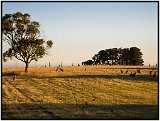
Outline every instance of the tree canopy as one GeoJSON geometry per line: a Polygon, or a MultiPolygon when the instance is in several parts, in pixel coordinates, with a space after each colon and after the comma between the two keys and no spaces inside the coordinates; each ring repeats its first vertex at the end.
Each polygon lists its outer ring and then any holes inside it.
{"type": "Polygon", "coordinates": [[[84,62],[82,62],[82,65],[103,65],[101,64],[106,65],[143,65],[144,60],[143,62],[142,55],[143,55],[140,49],[136,47],[133,47],[129,48],[113,48],[102,50],[99,51],[97,55],[96,53],[92,58],[92,60],[88,60],[84,62]]]}
{"type": "Polygon", "coordinates": [[[48,40],[47,42],[40,36],[41,32],[40,31],[40,26],[39,22],[33,21],[31,21],[30,15],[27,13],[21,14],[23,13],[17,12],[18,13],[9,14],[5,14],[2,18],[2,41],[6,42],[8,43],[10,47],[7,51],[3,53],[3,59],[5,63],[9,57],[10,59],[13,57],[25,63],[26,64],[25,71],[27,72],[28,67],[30,62],[34,60],[37,61],[39,60],[37,59],[44,57],[44,55],[48,54],[48,52],[47,50],[51,48],[53,44],[52,40],[48,40]]]}

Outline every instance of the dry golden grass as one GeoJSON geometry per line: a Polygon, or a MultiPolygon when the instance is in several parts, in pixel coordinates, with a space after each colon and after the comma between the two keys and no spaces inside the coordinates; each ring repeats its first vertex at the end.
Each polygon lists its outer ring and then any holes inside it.
{"type": "MultiPolygon", "coordinates": [[[[2,81],[2,118],[5,119],[158,119],[158,75],[154,78],[148,74],[151,67],[137,66],[87,66],[85,71],[85,66],[71,66],[69,67],[63,67],[64,72],[56,72],[56,67],[30,67],[27,73],[24,72],[24,68],[5,68],[2,70],[3,74],[2,81]],[[141,68],[141,74],[137,74],[136,77],[130,77],[129,75],[131,71],[136,73],[137,68],[141,68]],[[121,74],[120,70],[126,71],[128,67],[129,71],[126,75],[125,72],[121,74]],[[13,81],[13,76],[16,75],[16,80],[13,81]],[[86,105],[86,100],[89,105],[86,105]]],[[[156,67],[154,67],[154,71],[156,71],[156,67]]]]}

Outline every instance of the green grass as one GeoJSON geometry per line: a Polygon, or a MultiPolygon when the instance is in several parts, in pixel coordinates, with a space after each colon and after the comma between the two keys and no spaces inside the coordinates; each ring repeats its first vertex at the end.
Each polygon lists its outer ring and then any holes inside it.
{"type": "Polygon", "coordinates": [[[158,75],[154,79],[149,73],[150,69],[149,67],[125,66],[87,66],[87,71],[84,71],[84,66],[79,67],[75,66],[73,67],[63,67],[64,72],[56,72],[54,67],[47,68],[43,67],[29,67],[28,73],[24,73],[22,68],[17,68],[3,69],[2,86],[2,119],[158,119],[158,75]],[[130,72],[135,72],[137,68],[141,68],[141,74],[137,74],[134,78],[129,76],[130,72]],[[126,68],[129,68],[129,72],[126,74],[121,74],[120,69],[126,70],[126,68]],[[15,81],[13,81],[13,75],[17,75],[15,81]],[[86,105],[86,100],[88,104],[86,105]],[[95,101],[92,100],[95,98],[95,101]]]}

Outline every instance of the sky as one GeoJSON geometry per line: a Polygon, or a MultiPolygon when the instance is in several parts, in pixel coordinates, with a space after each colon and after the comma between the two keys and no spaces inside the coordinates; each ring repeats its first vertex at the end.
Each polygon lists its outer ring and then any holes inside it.
{"type": "MultiPolygon", "coordinates": [[[[143,55],[144,64],[146,65],[151,64],[155,65],[158,61],[158,32],[157,3],[153,2],[2,2],[2,16],[9,13],[12,14],[16,12],[29,13],[32,21],[38,21],[40,24],[43,37],[46,40],[53,40],[53,48],[49,49],[49,54],[43,58],[38,60],[38,62],[31,62],[31,65],[48,65],[48,62],[51,62],[51,65],[57,65],[61,63],[61,61],[63,65],[71,65],[72,63],[77,64],[92,58],[98,51],[111,48],[125,48],[136,47],[140,48],[143,55]]],[[[13,66],[17,63],[18,66],[25,65],[21,62],[14,59],[2,64],[5,66],[13,66]]],[[[3,52],[9,48],[7,44],[3,42],[2,44],[3,52]]]]}

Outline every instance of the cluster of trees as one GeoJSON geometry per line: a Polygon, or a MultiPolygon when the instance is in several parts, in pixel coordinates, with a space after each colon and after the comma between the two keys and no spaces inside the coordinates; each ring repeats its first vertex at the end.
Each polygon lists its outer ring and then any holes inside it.
{"type": "Polygon", "coordinates": [[[96,53],[92,58],[92,60],[88,60],[84,62],[82,62],[82,65],[143,65],[144,61],[143,62],[142,55],[143,55],[141,51],[138,47],[132,47],[130,48],[113,48],[102,50],[99,51],[97,55],[96,53]]]}

